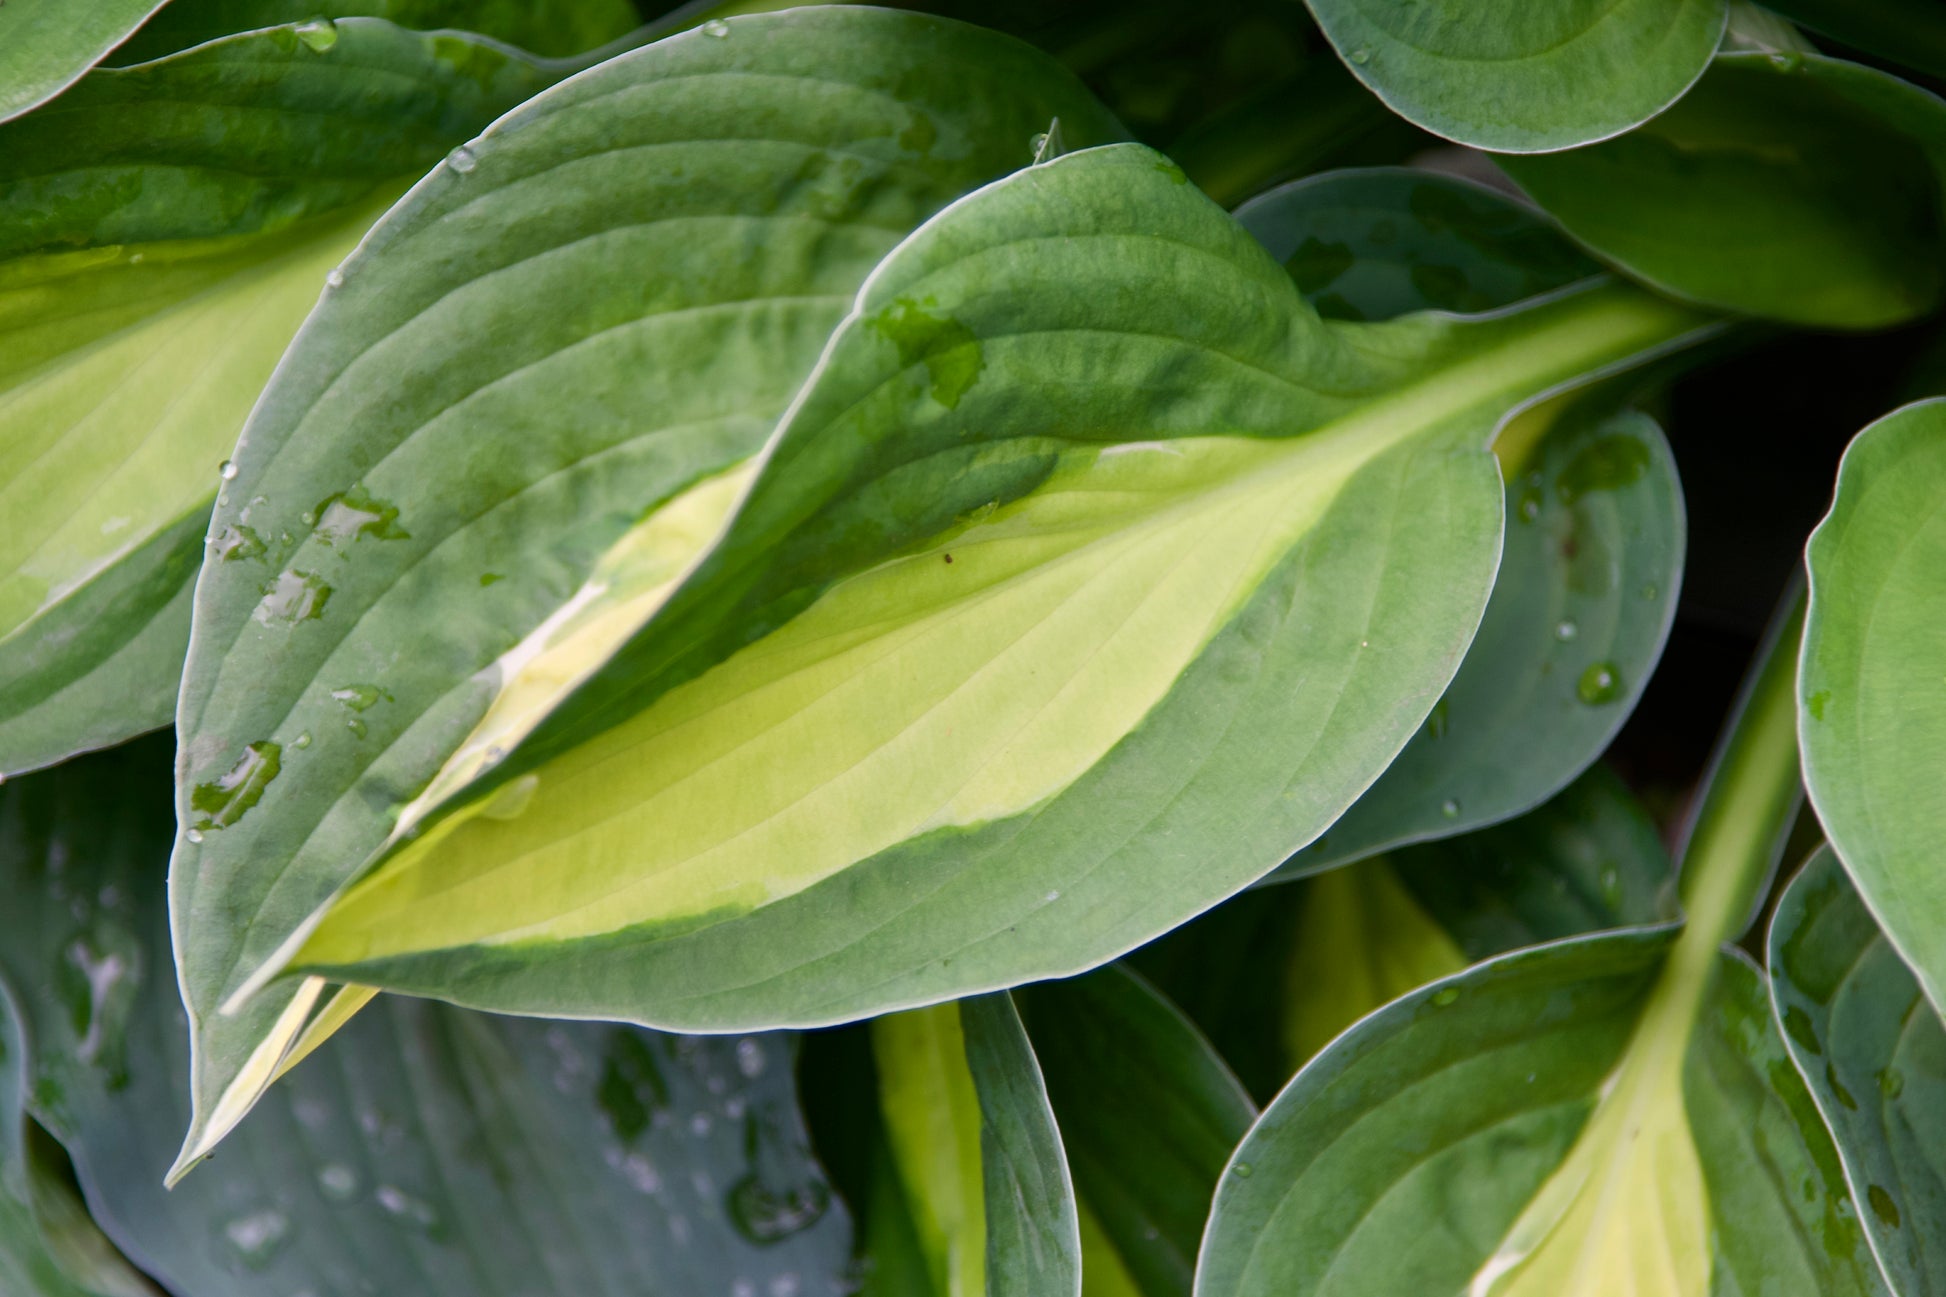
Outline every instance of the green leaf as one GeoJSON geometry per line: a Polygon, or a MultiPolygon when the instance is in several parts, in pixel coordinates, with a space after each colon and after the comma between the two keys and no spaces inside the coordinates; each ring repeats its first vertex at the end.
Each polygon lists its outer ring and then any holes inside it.
{"type": "Polygon", "coordinates": [[[1269,1098],[1324,1045],[1361,1017],[1406,993],[1475,961],[1523,947],[1606,929],[1655,923],[1668,917],[1672,866],[1651,819],[1615,775],[1598,765],[1540,808],[1502,824],[1327,871],[1292,887],[1260,889],[1237,898],[1136,955],[1135,960],[1189,1010],[1256,1094],[1269,1098]]]}
{"type": "Polygon", "coordinates": [[[1829,838],[1887,937],[1907,960],[1934,1006],[1946,1002],[1946,887],[1938,869],[1938,845],[1946,831],[1946,802],[1940,798],[1946,740],[1946,674],[1939,661],[1939,628],[1946,617],[1946,402],[1934,400],[1905,407],[1862,431],[1844,454],[1832,509],[1813,534],[1807,550],[1812,595],[1805,636],[1799,719],[1807,788],[1829,838]]]}
{"type": "Polygon", "coordinates": [[[260,537],[263,550],[209,566],[201,582],[182,713],[184,827],[208,820],[178,862],[174,897],[199,1064],[192,1161],[256,1098],[293,1026],[251,1062],[291,993],[230,1019],[216,1011],[390,836],[398,813],[474,735],[471,753],[513,742],[590,669],[713,532],[758,450],[871,268],[915,225],[965,191],[1028,160],[1030,136],[1058,116],[1068,140],[1094,144],[1117,130],[1070,74],[1025,46],[954,23],[878,10],[823,8],[730,21],[617,58],[513,113],[419,187],[374,230],[293,348],[250,423],[216,531],[260,537]],[[241,759],[276,751],[278,776],[232,803],[223,788],[241,759]]]}
{"type": "Polygon", "coordinates": [[[1037,985],[1014,992],[1045,1078],[1083,1213],[1084,1293],[1126,1292],[1142,1297],[1187,1297],[1212,1194],[1229,1155],[1255,1118],[1256,1109],[1228,1069],[1190,1023],[1146,983],[1117,964],[1080,978],[1037,985]]]}
{"type": "Polygon", "coordinates": [[[0,122],[19,115],[50,99],[75,82],[163,4],[165,0],[15,0],[9,11],[0,13],[0,122]]]}
{"type": "Polygon", "coordinates": [[[204,1297],[259,1297],[266,1293],[462,1295],[539,1292],[663,1297],[837,1286],[849,1260],[849,1227],[809,1154],[792,1084],[793,1039],[775,1035],[714,1039],[668,1037],[610,1025],[493,1018],[420,1001],[384,998],[303,1063],[234,1135],[223,1156],[170,1193],[160,1184],[188,1109],[185,1026],[170,969],[163,872],[172,826],[167,742],[148,740],[9,783],[0,792],[0,886],[18,902],[0,914],[0,976],[18,988],[32,1046],[31,1108],[71,1150],[90,1204],[108,1233],[173,1291],[204,1297]]]}
{"type": "MultiPolygon", "coordinates": [[[[500,112],[568,71],[467,36],[420,36],[371,19],[343,22],[323,49],[291,27],[236,36],[140,69],[93,71],[51,108],[0,127],[0,496],[9,527],[0,541],[0,773],[18,773],[168,721],[183,660],[191,577],[223,462],[261,387],[336,265],[407,182],[500,112]]],[[[214,537],[219,556],[241,558],[266,542],[256,531],[233,528],[214,537]]]]}
{"type": "Polygon", "coordinates": [[[1435,134],[1480,148],[1521,154],[1563,149],[1614,136],[1662,112],[1683,95],[1704,71],[1726,27],[1725,0],[1561,0],[1543,5],[1514,0],[1479,0],[1460,7],[1407,0],[1307,0],[1322,29],[1353,73],[1399,114],[1435,134]]]}
{"type": "Polygon", "coordinates": [[[29,1052],[13,997],[4,983],[0,981],[0,1289],[13,1297],[146,1297],[154,1292],[139,1278],[113,1251],[78,1206],[62,1196],[61,1190],[36,1163],[33,1145],[35,1132],[25,1107],[29,1083],[29,1052]],[[62,1237],[79,1246],[69,1248],[96,1261],[96,1268],[88,1277],[61,1250],[62,1237]]]}
{"type": "Polygon", "coordinates": [[[1295,877],[1408,842],[1433,839],[1504,820],[1548,799],[1597,759],[1627,720],[1657,664],[1675,615],[1686,545],[1686,518],[1675,462],[1659,425],[1641,412],[1617,408],[1613,393],[1605,392],[1536,410],[1502,432],[1497,445],[1506,467],[1507,534],[1498,577],[1484,619],[1456,678],[1397,760],[1327,833],[1272,877],[1295,877]]]}
{"type": "Polygon", "coordinates": [[[1946,1028],[1828,848],[1817,852],[1784,892],[1769,934],[1770,984],[1789,1051],[1834,1136],[1868,1236],[1895,1290],[1910,1297],[1940,1292],[1946,1263],[1946,1135],[1937,1120],[1946,1086],[1946,1028]]]}
{"type": "Polygon", "coordinates": [[[1061,1140],[1032,1048],[1011,1001],[1004,993],[885,1016],[871,1027],[885,1126],[898,1182],[909,1207],[936,1297],[1073,1297],[1081,1292],[1080,1247],[1073,1189],[1061,1140]]]}
{"type": "Polygon", "coordinates": [[[1690,839],[1683,890],[1690,917],[1682,931],[1646,926],[1562,941],[1500,957],[1415,992],[1362,1021],[1298,1074],[1240,1147],[1219,1190],[1197,1280],[1200,1297],[1279,1293],[1463,1292],[1471,1297],[1569,1297],[1627,1291],[1694,1297],[1723,1292],[1884,1293],[1827,1132],[1785,1055],[1755,966],[1724,943],[1745,928],[1799,802],[1791,736],[1796,618],[1775,635],[1716,765],[1690,839]]]}
{"type": "Polygon", "coordinates": [[[1723,309],[1801,324],[1861,328],[1887,325],[1922,314],[1938,301],[1941,285],[1943,161],[1946,157],[1946,106],[1936,95],[1884,72],[1834,58],[1793,52],[1722,54],[1691,93],[1667,113],[1620,139],[1558,155],[1500,159],[1507,172],[1579,241],[1623,272],[1679,297],[1723,309]]]}
{"type": "Polygon", "coordinates": [[[234,33],[287,24],[308,24],[314,34],[319,24],[354,17],[382,18],[407,29],[460,31],[480,34],[544,57],[569,57],[621,38],[641,22],[632,0],[172,0],[114,53],[113,62],[123,65],[149,61],[234,33]]]}
{"type": "Polygon", "coordinates": [[[1498,551],[1501,491],[1484,442],[1510,405],[1712,328],[1698,316],[1609,283],[1486,320],[1410,317],[1378,330],[1319,321],[1253,239],[1146,148],[1115,146],[1071,154],[994,184],[943,213],[879,266],[787,419],[725,533],[607,666],[589,678],[503,765],[466,753],[457,779],[492,773],[320,916],[291,968],[521,1011],[593,1013],[666,1024],[818,1023],[1094,966],[1240,888],[1318,832],[1393,756],[1449,679],[1480,615],[1498,551]]]}
{"type": "Polygon", "coordinates": [[[1471,313],[1500,309],[1595,275],[1601,270],[1540,213],[1482,186],[1432,172],[1403,168],[1361,168],[1326,173],[1290,183],[1245,202],[1234,214],[1288,270],[1306,298],[1327,318],[1381,320],[1426,308],[1471,313]]]}

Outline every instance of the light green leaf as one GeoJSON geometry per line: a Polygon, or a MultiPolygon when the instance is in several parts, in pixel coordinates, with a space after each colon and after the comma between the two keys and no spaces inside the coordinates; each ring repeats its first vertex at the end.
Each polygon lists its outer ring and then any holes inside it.
{"type": "Polygon", "coordinates": [[[1909,963],[1934,1006],[1946,1003],[1946,886],[1938,867],[1940,842],[1946,835],[1946,757],[1946,667],[1941,666],[1939,629],[1946,620],[1946,402],[1932,400],[1905,407],[1863,430],[1845,452],[1831,511],[1813,534],[1806,552],[1812,587],[1800,688],[1800,730],[1807,788],[1832,844],[1888,938],[1909,963]]]}
{"type": "Polygon", "coordinates": [[[1521,154],[1563,149],[1614,136],[1658,114],[1680,98],[1704,71],[1726,27],[1725,0],[1558,0],[1540,5],[1517,0],[1477,0],[1465,5],[1426,4],[1408,0],[1307,0],[1322,29],[1352,72],[1398,113],[1431,132],[1475,147],[1521,154]]]}
{"type": "MultiPolygon", "coordinates": [[[[138,69],[93,71],[50,109],[0,126],[0,491],[7,529],[0,537],[0,773],[18,773],[166,722],[173,710],[189,611],[188,578],[195,570],[219,470],[264,382],[335,266],[408,181],[501,111],[573,68],[538,62],[474,37],[416,35],[372,19],[333,27],[328,46],[289,27],[238,36],[138,69]]],[[[218,534],[217,553],[235,557],[265,543],[254,531],[218,534]]]]}
{"type": "Polygon", "coordinates": [[[289,993],[236,1020],[216,1009],[393,832],[395,816],[474,735],[479,753],[502,724],[517,735],[602,658],[614,633],[682,567],[736,496],[738,465],[759,449],[869,270],[910,228],[969,188],[1028,161],[1028,138],[1058,115],[1070,140],[1094,143],[1117,129],[1072,77],[1026,46],[960,25],[877,10],[825,8],[731,21],[614,60],[511,114],[420,187],[376,228],[296,343],[248,429],[217,533],[257,536],[264,548],[209,567],[201,582],[182,713],[184,825],[203,825],[175,868],[184,980],[198,1036],[196,1155],[255,1098],[284,1042],[249,1062],[289,993]],[[221,782],[251,752],[267,754],[248,795],[225,801],[221,782]]]}
{"type": "Polygon", "coordinates": [[[76,81],[163,4],[165,0],[17,0],[0,15],[0,121],[15,117],[54,97],[76,81]]]}
{"type": "Polygon", "coordinates": [[[1780,900],[1769,936],[1770,983],[1787,1046],[1834,1136],[1867,1234],[1896,1291],[1909,1297],[1946,1292],[1946,1133],[1939,1121],[1946,1108],[1946,1028],[1827,847],[1814,855],[1780,900]]]}
{"type": "Polygon", "coordinates": [[[1475,961],[1526,946],[1611,928],[1655,923],[1670,916],[1671,863],[1648,814],[1613,774],[1598,765],[1540,808],[1502,824],[1330,870],[1292,887],[1261,889],[1239,897],[1138,953],[1134,959],[1191,1012],[1255,1093],[1268,1098],[1342,1029],[1395,998],[1475,961]]]}
{"type": "Polygon", "coordinates": [[[1774,637],[1710,779],[1687,852],[1683,894],[1691,917],[1680,934],[1654,926],[1570,939],[1504,956],[1412,993],[1361,1022],[1298,1074],[1238,1150],[1218,1194],[1198,1276],[1198,1296],[1404,1292],[1492,1297],[1582,1297],[1639,1292],[1685,1297],[1727,1292],[1884,1293],[1883,1284],[1857,1222],[1830,1138],[1793,1071],[1767,1011],[1760,975],[1741,953],[1721,947],[1745,928],[1799,802],[1791,736],[1796,618],[1774,637]]]}
{"type": "Polygon", "coordinates": [[[1014,992],[1044,1074],[1081,1207],[1084,1294],[1187,1297],[1212,1194],[1228,1157],[1256,1116],[1256,1109],[1226,1066],[1189,1022],[1140,978],[1116,964],[1074,980],[1041,984],[1014,992]]]}
{"type": "Polygon", "coordinates": [[[1578,250],[1545,216],[1486,187],[1436,173],[1406,168],[1363,168],[1330,172],[1292,182],[1244,203],[1234,214],[1286,268],[1307,300],[1328,318],[1381,320],[1426,308],[1473,314],[1503,308],[1600,273],[1600,266],[1578,250]]]}
{"type": "Polygon", "coordinates": [[[0,788],[0,886],[17,902],[0,914],[0,975],[20,991],[32,1049],[31,1109],[71,1150],[91,1207],[110,1235],[174,1292],[203,1297],[418,1295],[429,1297],[503,1297],[530,1293],[654,1297],[834,1289],[849,1264],[849,1226],[807,1148],[792,1081],[794,1040],[783,1035],[683,1039],[601,1024],[498,1019],[420,1001],[384,998],[294,1071],[211,1164],[171,1193],[161,1188],[188,1105],[185,1026],[169,962],[163,868],[172,832],[168,742],[158,739],[71,762],[0,788]]]}
{"type": "Polygon", "coordinates": [[[1484,441],[1509,408],[1553,387],[1695,337],[1708,321],[1626,287],[1601,283],[1489,320],[1414,316],[1382,327],[1321,322],[1249,236],[1149,150],[1117,145],[1071,154],[992,185],[933,220],[877,269],[788,418],[724,535],[630,641],[490,776],[319,917],[291,968],[521,1011],[593,1013],[666,1024],[817,1023],[1085,968],[1126,950],[1248,883],[1332,820],[1423,720],[1477,624],[1499,548],[1500,486],[1484,441]]]}
{"type": "Polygon", "coordinates": [[[479,34],[544,57],[570,57],[623,37],[641,22],[632,0],[172,0],[115,52],[111,61],[121,66],[152,60],[234,33],[287,24],[327,22],[358,17],[382,18],[407,29],[460,31],[479,34]]]}
{"type": "Polygon", "coordinates": [[[1031,1046],[1010,999],[1004,993],[881,1017],[871,1027],[885,1127],[898,1183],[910,1210],[936,1297],[1075,1297],[1081,1292],[1080,1247],[1074,1195],[1059,1132],[1031,1046]]]}
{"type": "Polygon", "coordinates": [[[1930,92],[1876,69],[1816,54],[1747,52],[1720,54],[1698,86],[1670,111],[1620,139],[1558,155],[1500,159],[1507,172],[1579,241],[1622,271],[1674,295],[1723,309],[1801,324],[1859,328],[1883,326],[1922,314],[1940,298],[1946,104],[1930,92]]]}

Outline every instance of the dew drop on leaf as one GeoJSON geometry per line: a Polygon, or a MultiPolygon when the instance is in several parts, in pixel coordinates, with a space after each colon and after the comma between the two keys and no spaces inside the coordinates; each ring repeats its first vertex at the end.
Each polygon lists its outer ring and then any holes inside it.
{"type": "Polygon", "coordinates": [[[1235,1175],[1239,1178],[1245,1179],[1250,1178],[1253,1173],[1253,1169],[1249,1163],[1238,1162],[1233,1165],[1232,1170],[1235,1175]]]}
{"type": "Polygon", "coordinates": [[[326,283],[329,288],[334,289],[341,288],[345,281],[345,275],[341,267],[335,267],[326,275],[326,283]]]}
{"type": "Polygon", "coordinates": [[[1448,1007],[1458,1001],[1461,993],[1458,987],[1446,986],[1435,992],[1431,998],[1431,1003],[1436,1007],[1448,1007]]]}
{"type": "Polygon", "coordinates": [[[1442,816],[1448,819],[1458,819],[1462,808],[1460,802],[1456,799],[1448,799],[1443,802],[1440,809],[1442,816]]]}
{"type": "Polygon", "coordinates": [[[727,38],[730,33],[729,24],[721,19],[711,19],[700,25],[700,30],[704,35],[718,39],[727,38]]]}
{"type": "Polygon", "coordinates": [[[250,1268],[262,1268],[270,1262],[281,1248],[290,1233],[290,1219],[280,1211],[270,1208],[248,1213],[231,1220],[223,1228],[223,1236],[237,1256],[250,1268]]]}
{"type": "Polygon", "coordinates": [[[319,1170],[317,1177],[320,1190],[324,1197],[333,1202],[347,1202],[356,1195],[358,1188],[357,1174],[349,1166],[333,1163],[326,1165],[319,1170]]]}
{"type": "Polygon", "coordinates": [[[451,151],[446,160],[446,165],[454,172],[463,176],[471,172],[477,167],[477,157],[469,148],[462,146],[451,151]]]}
{"type": "Polygon", "coordinates": [[[1881,1094],[1887,1099],[1896,1099],[1902,1094],[1904,1083],[1903,1074],[1896,1068],[1886,1068],[1878,1074],[1877,1080],[1881,1094]]]}
{"type": "Polygon", "coordinates": [[[770,1244],[805,1230],[822,1218],[830,1203],[830,1190],[821,1180],[811,1180],[781,1189],[768,1188],[757,1173],[751,1173],[731,1188],[726,1205],[733,1224],[744,1237],[755,1243],[770,1244]]]}
{"type": "Polygon", "coordinates": [[[313,52],[322,53],[334,47],[340,36],[333,19],[321,17],[298,24],[295,30],[300,41],[313,52]]]}
{"type": "Polygon", "coordinates": [[[1611,662],[1602,661],[1593,664],[1584,670],[1577,682],[1576,695],[1582,703],[1593,706],[1612,703],[1621,697],[1624,689],[1620,669],[1611,662]]]}
{"type": "Polygon", "coordinates": [[[1558,623],[1555,629],[1555,636],[1558,641],[1566,642],[1574,640],[1578,634],[1578,626],[1574,621],[1565,619],[1558,623]]]}
{"type": "Polygon", "coordinates": [[[226,482],[232,480],[237,476],[239,469],[235,462],[225,459],[219,466],[219,477],[226,482]]]}
{"type": "Polygon", "coordinates": [[[193,827],[198,830],[226,828],[241,819],[260,799],[281,770],[281,744],[267,740],[248,745],[229,770],[214,780],[196,785],[191,793],[190,807],[200,815],[193,827]]]}
{"type": "Polygon", "coordinates": [[[1352,63],[1362,66],[1366,65],[1370,62],[1372,55],[1368,48],[1362,47],[1352,50],[1349,56],[1352,63]]]}

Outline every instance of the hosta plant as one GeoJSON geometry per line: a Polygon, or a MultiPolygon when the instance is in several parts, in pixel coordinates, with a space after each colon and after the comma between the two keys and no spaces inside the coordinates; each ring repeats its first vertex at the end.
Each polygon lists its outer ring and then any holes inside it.
{"type": "Polygon", "coordinates": [[[1946,23],[1915,2],[1380,0],[838,5],[608,0],[8,0],[0,9],[0,960],[0,1292],[26,1297],[378,1293],[948,1297],[1575,1297],[1946,1293],[1946,890],[1935,867],[1946,826],[1946,99],[1946,23]]]}

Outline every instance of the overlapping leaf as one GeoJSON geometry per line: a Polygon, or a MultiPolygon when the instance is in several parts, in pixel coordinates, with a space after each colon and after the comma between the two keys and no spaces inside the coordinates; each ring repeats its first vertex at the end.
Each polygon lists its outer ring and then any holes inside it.
{"type": "Polygon", "coordinates": [[[913,1225],[921,1270],[898,1287],[880,1286],[878,1292],[954,1297],[1077,1297],[1081,1290],[1081,1258],[1075,1199],[1063,1146],[1036,1059],[1012,1002],[1004,993],[882,1017],[871,1028],[893,1177],[913,1225]]]}
{"type": "Polygon", "coordinates": [[[1084,1293],[1156,1297],[1187,1297],[1213,1191],[1230,1154],[1257,1114],[1234,1076],[1190,1023],[1171,1004],[1118,964],[1080,978],[1038,985],[1015,992],[1043,1073],[1072,1171],[1081,1221],[1084,1293]]]}
{"type": "MultiPolygon", "coordinates": [[[[53,106],[0,127],[0,514],[0,773],[14,773],[166,723],[174,708],[189,615],[189,589],[220,470],[263,383],[335,265],[404,185],[493,117],[569,70],[472,37],[416,35],[372,19],[245,33],[139,69],[94,71],[53,106]]],[[[217,556],[232,559],[264,541],[236,530],[218,538],[217,556]]]]}
{"type": "Polygon", "coordinates": [[[1862,431],[1845,453],[1832,509],[1813,535],[1807,553],[1811,587],[1800,692],[1800,729],[1807,787],[1832,844],[1893,945],[1905,956],[1935,1006],[1946,1002],[1946,887],[1938,867],[1940,843],[1946,836],[1946,758],[1946,671],[1941,670],[1939,629],[1946,614],[1946,402],[1928,401],[1903,408],[1862,431]]]}
{"type": "MultiPolygon", "coordinates": [[[[282,1002],[237,1021],[217,1018],[219,1004],[388,837],[397,814],[475,729],[527,725],[602,656],[614,630],[682,568],[736,496],[738,465],[759,448],[870,268],[916,223],[966,190],[1029,159],[1029,137],[1056,116],[1077,143],[1111,137],[1115,127],[1068,74],[1022,45],[955,24],[875,10],[824,9],[726,22],[615,60],[503,120],[381,223],[307,327],[251,424],[217,528],[244,541],[202,580],[182,717],[182,815],[196,831],[177,864],[174,894],[199,1061],[197,1143],[282,1002]]],[[[232,1120],[267,1077],[271,1051],[220,1122],[232,1120]]]]}
{"type": "Polygon", "coordinates": [[[1946,1292],[1946,1133],[1939,1121],[1946,1084],[1946,1028],[1828,848],[1815,855],[1781,898],[1769,938],[1770,979],[1786,1043],[1836,1140],[1865,1229],[1895,1289],[1905,1297],[1946,1292]]]}
{"type": "Polygon", "coordinates": [[[0,884],[19,901],[0,916],[0,975],[17,990],[32,1045],[30,1106],[72,1151],[92,1209],[117,1242],[172,1291],[190,1297],[253,1297],[268,1291],[344,1297],[380,1291],[447,1297],[554,1292],[681,1297],[707,1292],[819,1291],[840,1282],[850,1253],[847,1223],[806,1149],[791,1080],[793,1040],[773,1035],[715,1040],[665,1037],[626,1028],[495,1019],[421,1002],[387,999],[310,1057],[235,1135],[224,1156],[170,1193],[161,1184],[189,1106],[184,1025],[169,962],[162,871],[171,834],[167,743],[148,741],[10,783],[0,795],[0,884]]]}
{"type": "Polygon", "coordinates": [[[58,94],[82,76],[166,1],[162,0],[16,0],[9,12],[0,12],[0,122],[26,112],[58,94]]]}
{"type": "Polygon", "coordinates": [[[353,17],[379,18],[413,30],[455,30],[480,34],[543,57],[562,58],[580,54],[624,36],[640,23],[631,0],[172,0],[112,55],[111,64],[127,65],[159,58],[231,34],[287,24],[326,23],[353,17]]]}
{"type": "Polygon", "coordinates": [[[1299,1073],[1239,1149],[1218,1195],[1197,1281],[1199,1294],[1416,1292],[1512,1297],[1642,1291],[1696,1297],[1718,1292],[1884,1293],[1827,1131],[1786,1057],[1757,968],[1721,943],[1744,929],[1798,802],[1791,734],[1794,625],[1759,674],[1704,802],[1685,863],[1686,928],[1643,927],[1561,941],[1501,957],[1415,992],[1360,1023],[1299,1073]]]}
{"type": "Polygon", "coordinates": [[[1668,112],[1619,139],[1557,155],[1501,159],[1507,172],[1585,246],[1636,278],[1682,297],[1732,311],[1808,325],[1873,328],[1917,316],[1938,302],[1946,204],[1946,103],[1927,90],[1872,68],[1822,55],[1794,51],[1722,53],[1694,89],[1668,112]]]}
{"type": "Polygon", "coordinates": [[[1677,100],[1703,72],[1726,26],[1725,0],[1562,0],[1542,5],[1513,0],[1480,0],[1461,6],[1417,3],[1413,0],[1308,0],[1321,27],[1353,72],[1395,111],[1431,132],[1481,148],[1520,153],[1563,149],[1610,137],[1651,118],[1677,100]]]}
{"type": "Polygon", "coordinates": [[[1320,322],[1255,243],[1152,153],[1129,145],[1074,154],[993,185],[927,225],[874,273],[722,537],[631,641],[502,765],[469,752],[441,778],[490,780],[322,915],[294,961],[303,970],[528,1012],[594,1012],[664,1023],[819,1022],[1091,965],[1139,942],[1240,886],[1327,824],[1421,722],[1476,624],[1499,544],[1500,491],[1483,442],[1506,410],[1532,394],[1693,336],[1705,320],[1608,283],[1484,321],[1413,317],[1377,329],[1320,322]]]}
{"type": "Polygon", "coordinates": [[[1648,815],[1613,774],[1598,765],[1540,808],[1497,826],[1394,851],[1285,887],[1256,890],[1187,925],[1133,957],[1186,1006],[1256,1093],[1268,1099],[1317,1051],[1358,1019],[1405,994],[1477,961],[1522,947],[1608,929],[1653,924],[1668,917],[1672,866],[1648,815]]]}

